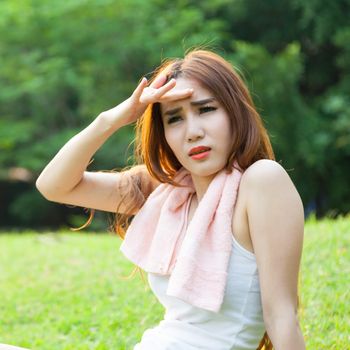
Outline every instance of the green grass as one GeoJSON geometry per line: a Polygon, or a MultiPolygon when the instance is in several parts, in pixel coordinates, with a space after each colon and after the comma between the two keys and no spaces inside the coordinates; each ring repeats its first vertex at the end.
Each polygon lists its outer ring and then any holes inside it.
{"type": "Polygon", "coordinates": [[[315,349],[340,350],[350,349],[350,288],[350,215],[345,218],[340,218],[336,220],[326,219],[321,221],[309,220],[306,224],[302,264],[300,293],[301,297],[301,322],[308,349],[315,349]]]}
{"type": "MultiPolygon", "coordinates": [[[[23,234],[0,234],[0,343],[8,343],[33,349],[52,350],[103,350],[132,349],[133,345],[140,339],[144,330],[156,324],[162,319],[163,311],[150,290],[139,277],[125,281],[119,277],[131,274],[133,267],[119,251],[120,240],[114,236],[76,233],[55,233],[39,234],[27,232],[23,234]]],[[[350,217],[334,221],[328,219],[320,221],[310,220],[306,223],[301,278],[301,322],[308,349],[348,349],[350,342],[350,317],[349,288],[350,262],[349,245],[350,217]]]]}

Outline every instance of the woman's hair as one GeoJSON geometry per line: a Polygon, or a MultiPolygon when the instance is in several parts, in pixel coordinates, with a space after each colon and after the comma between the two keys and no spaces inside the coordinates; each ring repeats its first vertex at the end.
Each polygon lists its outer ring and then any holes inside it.
{"type": "MultiPolygon", "coordinates": [[[[257,111],[247,88],[242,80],[230,63],[215,53],[204,50],[193,50],[186,54],[184,58],[165,61],[155,72],[153,80],[160,74],[166,74],[168,81],[172,78],[185,78],[194,80],[204,88],[211,92],[216,99],[226,111],[230,119],[232,134],[232,143],[230,155],[225,167],[230,173],[235,159],[243,171],[259,159],[274,159],[274,153],[267,132],[257,111]]],[[[172,178],[175,173],[182,166],[173,153],[166,141],[161,115],[160,103],[149,105],[143,116],[137,121],[136,132],[136,148],[135,153],[138,164],[145,164],[150,174],[161,182],[173,183],[172,178]]]]}
{"type": "MultiPolygon", "coordinates": [[[[182,58],[167,60],[156,70],[151,80],[152,81],[160,74],[166,74],[168,82],[171,78],[184,78],[194,80],[211,93],[226,111],[230,119],[232,134],[232,142],[231,151],[225,166],[227,171],[231,173],[235,159],[243,171],[259,159],[275,159],[273,150],[266,130],[253,102],[249,92],[242,79],[234,69],[231,64],[220,56],[211,51],[195,49],[189,52],[182,58]]],[[[162,122],[160,104],[155,103],[148,106],[144,114],[138,120],[136,126],[135,157],[139,172],[135,172],[126,178],[124,185],[123,192],[129,194],[127,199],[130,209],[130,213],[122,214],[116,214],[114,228],[118,235],[123,239],[129,223],[130,214],[134,210],[141,207],[149,194],[147,190],[153,186],[145,185],[145,173],[148,172],[153,178],[162,183],[167,183],[177,186],[173,179],[174,175],[182,166],[167,143],[162,122]]],[[[258,348],[267,350],[272,349],[272,346],[266,332],[258,348]]]]}

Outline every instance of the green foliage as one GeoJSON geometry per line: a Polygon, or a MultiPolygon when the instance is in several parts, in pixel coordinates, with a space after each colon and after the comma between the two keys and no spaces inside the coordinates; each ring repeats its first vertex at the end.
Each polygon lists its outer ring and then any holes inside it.
{"type": "MultiPolygon", "coordinates": [[[[243,74],[268,129],[278,160],[288,169],[294,169],[290,174],[302,196],[305,206],[314,201],[318,215],[331,211],[349,212],[350,192],[346,176],[350,171],[350,98],[350,25],[347,14],[350,9],[348,0],[325,1],[277,0],[221,0],[209,1],[177,0],[173,1],[157,0],[72,0],[68,2],[39,0],[0,1],[0,53],[1,57],[0,78],[0,165],[3,172],[12,167],[25,167],[36,176],[63,144],[73,135],[86,126],[102,111],[117,105],[129,95],[143,75],[149,76],[163,58],[181,56],[186,49],[201,45],[213,48],[230,60],[243,74]]],[[[134,137],[132,126],[118,131],[96,155],[92,170],[122,168],[133,151],[127,147],[134,137]]]]}
{"type": "MultiPolygon", "coordinates": [[[[130,349],[139,340],[146,329],[156,325],[163,317],[164,311],[149,288],[139,277],[126,281],[119,278],[131,274],[133,266],[119,252],[120,240],[114,236],[97,234],[68,233],[64,232],[39,234],[32,232],[21,234],[0,234],[0,264],[3,268],[0,277],[1,310],[0,343],[8,343],[33,349],[67,350],[74,349],[86,350],[99,349],[130,349]]],[[[326,219],[318,222],[313,216],[306,224],[303,256],[300,277],[300,320],[308,349],[326,349],[341,350],[346,349],[349,343],[349,319],[344,316],[349,314],[348,289],[350,239],[348,233],[350,226],[350,217],[334,220],[326,219]]]]}

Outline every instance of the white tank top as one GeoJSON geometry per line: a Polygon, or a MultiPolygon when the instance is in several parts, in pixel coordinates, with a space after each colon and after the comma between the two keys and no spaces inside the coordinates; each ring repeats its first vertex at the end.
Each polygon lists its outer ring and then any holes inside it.
{"type": "Polygon", "coordinates": [[[135,345],[134,350],[194,350],[198,349],[213,350],[248,350],[256,349],[265,331],[262,309],[258,273],[255,255],[241,246],[232,235],[232,253],[230,259],[228,271],[228,278],[224,298],[220,311],[216,313],[195,307],[177,298],[166,295],[169,276],[148,273],[148,279],[151,289],[165,309],[164,319],[159,325],[144,332],[140,343],[135,345]]]}

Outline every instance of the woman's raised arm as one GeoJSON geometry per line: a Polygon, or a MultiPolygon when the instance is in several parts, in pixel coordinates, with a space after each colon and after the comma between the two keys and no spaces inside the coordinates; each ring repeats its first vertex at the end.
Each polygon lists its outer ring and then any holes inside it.
{"type": "MultiPolygon", "coordinates": [[[[107,211],[115,212],[121,200],[126,193],[122,193],[120,183],[124,177],[119,173],[88,172],[86,169],[92,157],[105,141],[121,127],[137,120],[144,112],[148,104],[160,101],[165,98],[184,98],[193,92],[185,90],[180,94],[172,96],[166,93],[175,86],[176,82],[172,80],[165,84],[166,76],[159,76],[148,88],[146,79],[144,78],[129,98],[117,106],[100,114],[92,123],[66,143],[44,169],[36,181],[37,188],[45,198],[51,201],[107,211]]],[[[119,212],[129,211],[130,208],[124,208],[120,205],[119,212]]],[[[143,168],[141,179],[146,180],[143,168]]],[[[149,180],[156,186],[156,182],[149,176],[149,180]]],[[[146,184],[143,188],[151,188],[146,184]]]]}

